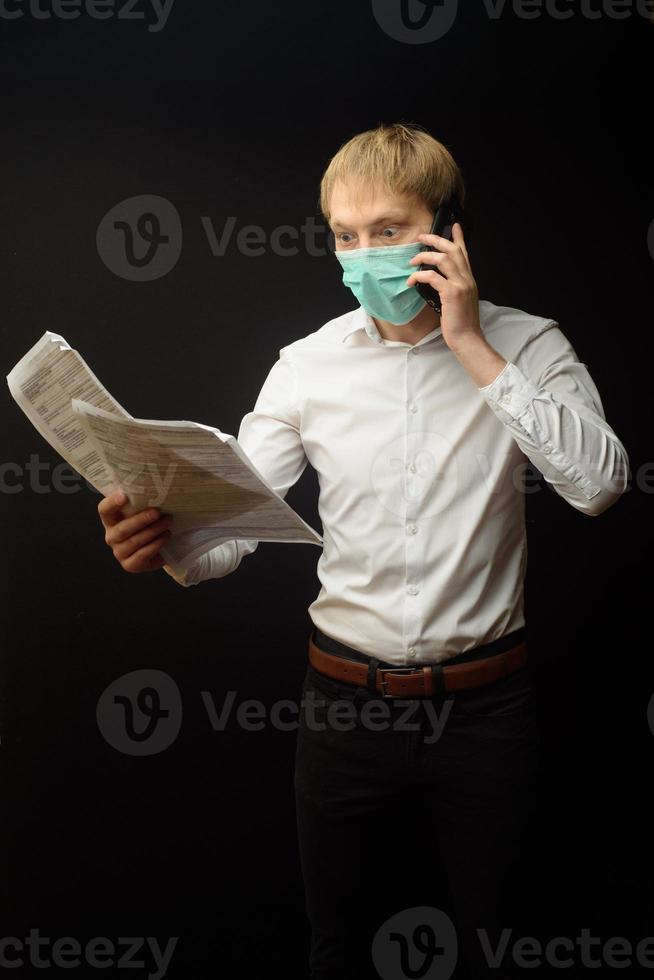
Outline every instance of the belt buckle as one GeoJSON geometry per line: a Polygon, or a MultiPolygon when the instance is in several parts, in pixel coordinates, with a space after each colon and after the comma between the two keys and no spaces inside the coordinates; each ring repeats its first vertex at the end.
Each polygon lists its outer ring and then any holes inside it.
{"type": "MultiPolygon", "coordinates": [[[[402,668],[377,668],[382,675],[386,673],[402,673],[409,674],[422,669],[417,667],[406,667],[402,668]]],[[[386,688],[387,682],[383,676],[380,682],[382,690],[382,697],[389,699],[393,699],[397,696],[386,693],[386,688]]]]}

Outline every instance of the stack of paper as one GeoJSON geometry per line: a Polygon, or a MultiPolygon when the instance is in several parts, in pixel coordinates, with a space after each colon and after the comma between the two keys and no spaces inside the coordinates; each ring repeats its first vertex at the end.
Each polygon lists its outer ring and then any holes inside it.
{"type": "Polygon", "coordinates": [[[195,422],[135,419],[110,395],[81,357],[60,335],[47,331],[6,377],[12,396],[48,443],[95,488],[106,496],[121,488],[128,497],[131,512],[154,506],[172,517],[171,536],[160,552],[175,574],[182,574],[196,558],[220,544],[233,539],[323,544],[323,539],[273,489],[248,458],[234,437],[215,428],[195,422]]]}

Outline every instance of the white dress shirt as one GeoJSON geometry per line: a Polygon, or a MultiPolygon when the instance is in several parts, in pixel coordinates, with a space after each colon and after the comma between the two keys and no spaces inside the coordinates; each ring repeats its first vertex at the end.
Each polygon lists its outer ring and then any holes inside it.
{"type": "MultiPolygon", "coordinates": [[[[257,468],[282,497],[299,478],[309,461],[318,474],[323,550],[316,566],[321,591],[307,609],[312,621],[323,632],[359,650],[402,667],[442,661],[524,625],[523,582],[527,558],[524,472],[530,460],[558,495],[584,514],[599,515],[626,489],[630,473],[626,451],[606,420],[599,393],[588,371],[555,321],[480,301],[481,330],[490,345],[509,362],[490,384],[478,388],[435,328],[415,344],[382,339],[371,317],[360,306],[282,348],[264,383],[253,409],[242,418],[237,440],[257,468]]],[[[196,559],[179,583],[188,586],[233,572],[258,541],[232,540],[196,559]]]]}

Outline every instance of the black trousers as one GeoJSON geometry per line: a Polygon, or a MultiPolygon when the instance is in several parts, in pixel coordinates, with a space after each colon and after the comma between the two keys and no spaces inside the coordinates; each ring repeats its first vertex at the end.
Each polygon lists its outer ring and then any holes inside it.
{"type": "MultiPolygon", "coordinates": [[[[308,953],[311,980],[362,980],[387,976],[507,977],[517,975],[508,946],[501,957],[502,929],[510,928],[512,937],[535,935],[530,896],[528,840],[534,806],[540,747],[530,664],[484,687],[429,698],[385,699],[365,687],[337,683],[308,664],[303,684],[295,763],[295,794],[299,851],[311,937],[308,953]],[[438,968],[442,966],[454,961],[453,974],[438,968]],[[501,968],[489,957],[500,952],[501,968]]],[[[317,646],[367,663],[369,658],[314,629],[312,636],[317,646]]],[[[456,658],[456,662],[508,648],[524,637],[524,628],[492,644],[456,658]]]]}

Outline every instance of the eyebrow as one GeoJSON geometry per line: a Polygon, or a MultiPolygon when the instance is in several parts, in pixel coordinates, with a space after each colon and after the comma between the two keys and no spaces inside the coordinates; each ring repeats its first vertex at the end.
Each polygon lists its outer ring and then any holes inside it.
{"type": "MultiPolygon", "coordinates": [[[[406,217],[406,211],[399,209],[390,211],[385,214],[378,217],[369,223],[368,228],[386,221],[394,219],[402,219],[406,217]]],[[[343,228],[347,226],[337,221],[333,222],[333,226],[343,228]]]]}

